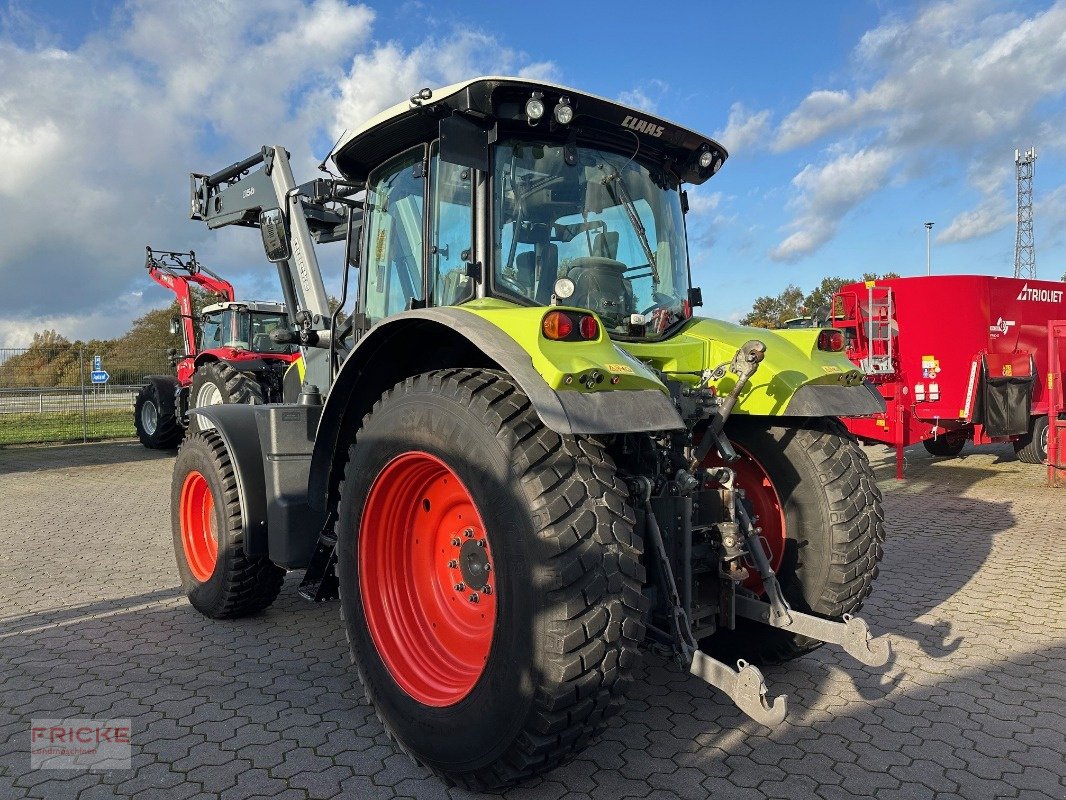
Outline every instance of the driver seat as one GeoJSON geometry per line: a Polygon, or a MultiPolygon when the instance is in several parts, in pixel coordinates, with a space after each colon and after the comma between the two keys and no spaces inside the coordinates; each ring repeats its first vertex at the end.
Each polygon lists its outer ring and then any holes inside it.
{"type": "Polygon", "coordinates": [[[630,282],[624,275],[626,267],[623,263],[603,258],[597,258],[593,264],[574,267],[567,275],[574,282],[575,288],[572,303],[577,306],[587,308],[599,314],[614,317],[627,316],[635,312],[635,298],[630,282]]]}

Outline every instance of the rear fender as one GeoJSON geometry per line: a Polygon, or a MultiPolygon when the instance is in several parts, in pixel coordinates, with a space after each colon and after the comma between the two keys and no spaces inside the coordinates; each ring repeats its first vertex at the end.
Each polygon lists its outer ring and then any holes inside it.
{"type": "Polygon", "coordinates": [[[646,367],[616,348],[605,335],[597,343],[579,343],[577,347],[560,346],[557,357],[545,348],[535,349],[544,309],[520,308],[477,308],[441,307],[407,311],[380,322],[361,338],[347,358],[330,389],[315,440],[308,485],[311,508],[325,510],[329,494],[340,480],[339,449],[347,448],[362,420],[385,391],[408,377],[440,369],[478,367],[506,371],[518,383],[546,427],[565,435],[669,430],[682,427],[682,422],[664,387],[646,367]],[[579,367],[586,372],[597,369],[603,375],[622,374],[617,385],[605,380],[592,391],[565,389],[548,381],[566,382],[564,376],[579,367]]]}

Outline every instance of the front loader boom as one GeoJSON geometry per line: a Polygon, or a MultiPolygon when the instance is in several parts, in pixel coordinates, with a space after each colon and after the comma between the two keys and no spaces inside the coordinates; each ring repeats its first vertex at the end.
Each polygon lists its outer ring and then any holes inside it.
{"type": "Polygon", "coordinates": [[[232,302],[235,298],[233,286],[227,281],[198,262],[194,251],[185,252],[156,250],[147,245],[145,266],[151,278],[160,285],[173,291],[178,301],[184,345],[184,355],[196,356],[196,340],[194,319],[192,311],[190,284],[194,284],[226,301],[232,302]]]}
{"type": "Polygon", "coordinates": [[[330,311],[325,286],[313,244],[340,241],[345,238],[350,214],[358,213],[357,204],[345,198],[360,187],[325,180],[316,180],[297,186],[292,175],[288,152],[280,146],[263,146],[259,152],[210,175],[195,173],[190,174],[190,218],[204,222],[211,229],[232,225],[259,227],[264,219],[286,225],[291,246],[287,252],[274,257],[287,307],[291,309],[290,317],[300,328],[300,343],[303,348],[308,381],[325,389],[331,380],[328,353],[331,338],[330,311]]]}

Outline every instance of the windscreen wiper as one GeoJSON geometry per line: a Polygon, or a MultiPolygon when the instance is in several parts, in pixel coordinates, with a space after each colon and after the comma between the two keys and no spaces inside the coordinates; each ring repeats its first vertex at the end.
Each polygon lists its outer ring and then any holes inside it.
{"type": "Polygon", "coordinates": [[[648,260],[654,285],[659,285],[659,279],[655,254],[652,250],[644,227],[635,208],[633,201],[617,168],[612,165],[613,174],[608,175],[604,178],[603,182],[613,201],[622,205],[628,217],[648,260]]]}

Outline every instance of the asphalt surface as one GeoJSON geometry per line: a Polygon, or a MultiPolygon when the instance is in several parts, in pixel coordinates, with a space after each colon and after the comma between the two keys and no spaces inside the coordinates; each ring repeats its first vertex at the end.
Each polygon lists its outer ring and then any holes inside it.
{"type": "MultiPolygon", "coordinates": [[[[464,798],[471,794],[446,787],[393,748],[366,702],[350,668],[336,604],[312,605],[298,599],[294,575],[273,607],[256,619],[210,622],[188,606],[177,587],[169,527],[168,497],[172,457],[123,443],[0,450],[0,798],[319,798],[464,798]],[[131,718],[133,765],[130,771],[30,770],[28,753],[32,718],[131,718]]],[[[1066,491],[1045,488],[1043,468],[1013,462],[1009,447],[968,448],[961,459],[933,460],[920,449],[908,453],[910,480],[897,485],[887,449],[869,448],[884,490],[890,532],[880,578],[862,614],[876,633],[891,632],[895,653],[886,668],[865,668],[828,646],[786,667],[766,670],[772,692],[790,695],[787,723],[771,732],[746,719],[714,690],[653,656],[645,657],[626,710],[573,762],[506,795],[515,798],[882,798],[1066,798],[1066,491]]]]}

